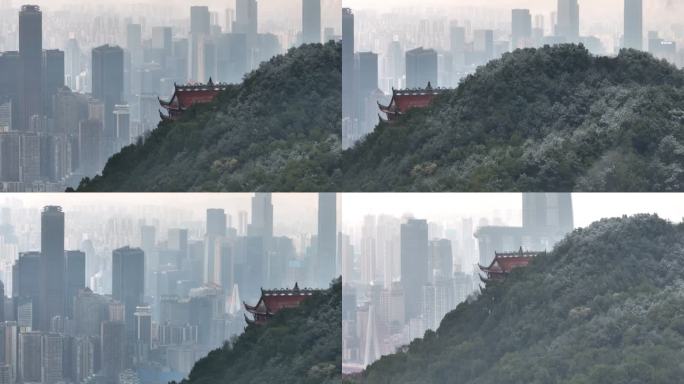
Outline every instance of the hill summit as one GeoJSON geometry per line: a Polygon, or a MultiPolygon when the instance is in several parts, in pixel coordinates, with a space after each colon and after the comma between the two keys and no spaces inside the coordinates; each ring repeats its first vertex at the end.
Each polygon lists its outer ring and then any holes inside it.
{"type": "Polygon", "coordinates": [[[395,123],[381,123],[364,141],[344,153],[342,188],[349,191],[566,191],[665,191],[684,190],[684,72],[664,61],[655,60],[650,54],[625,49],[615,57],[592,56],[582,45],[559,45],[534,49],[517,50],[487,64],[463,80],[458,88],[443,93],[426,109],[412,110],[395,123]]]}
{"type": "Polygon", "coordinates": [[[341,356],[342,352],[341,319],[341,278],[331,284],[329,289],[315,294],[301,303],[298,307],[281,310],[264,325],[249,325],[243,334],[220,349],[210,352],[208,356],[198,361],[193,368],[188,378],[179,384],[204,384],[227,383],[236,384],[259,383],[306,384],[330,384],[341,383],[341,356]]]}

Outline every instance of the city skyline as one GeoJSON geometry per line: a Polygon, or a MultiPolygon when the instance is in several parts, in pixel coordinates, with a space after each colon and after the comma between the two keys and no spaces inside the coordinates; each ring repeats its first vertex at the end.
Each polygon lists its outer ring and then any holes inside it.
{"type": "Polygon", "coordinates": [[[336,194],[279,194],[258,193],[254,194],[101,194],[84,196],[86,202],[71,194],[18,194],[0,196],[0,297],[5,296],[0,313],[0,339],[9,355],[16,353],[18,358],[2,358],[12,382],[77,382],[128,383],[132,380],[179,380],[186,376],[196,361],[243,331],[253,321],[266,321],[273,313],[257,313],[242,302],[256,303],[266,289],[277,293],[288,287],[303,300],[317,289],[325,289],[338,276],[337,234],[338,202],[336,194]],[[301,222],[309,220],[315,224],[302,229],[301,222]],[[278,210],[284,204],[288,213],[278,210]]]}
{"type": "Polygon", "coordinates": [[[552,46],[571,43],[583,45],[591,55],[614,56],[623,48],[631,48],[651,53],[656,59],[663,59],[680,67],[684,66],[684,34],[679,20],[670,16],[684,11],[684,4],[637,0],[611,0],[598,3],[578,0],[536,1],[516,0],[483,4],[467,0],[454,2],[405,0],[391,3],[380,1],[367,4],[353,1],[343,2],[343,148],[350,148],[373,132],[379,121],[392,121],[409,109],[428,107],[434,97],[445,90],[458,88],[462,81],[490,62],[518,49],[552,46]]]}
{"type": "MultiPolygon", "coordinates": [[[[411,8],[415,10],[439,9],[446,10],[452,9],[479,8],[485,10],[509,11],[513,9],[526,8],[535,13],[545,12],[546,13],[555,12],[557,8],[557,0],[499,0],[485,4],[468,0],[427,0],[423,1],[411,0],[379,0],[371,2],[366,2],[362,0],[342,0],[342,6],[357,10],[394,11],[411,8]]],[[[621,12],[615,12],[614,10],[623,8],[624,0],[609,0],[593,1],[579,0],[580,8],[580,18],[588,18],[594,22],[610,23],[618,20],[621,24],[615,24],[615,29],[622,24],[622,17],[621,12]]],[[[671,11],[683,9],[684,5],[671,0],[648,0],[644,2],[646,16],[655,18],[662,17],[666,19],[675,18],[675,16],[667,14],[667,10],[671,11]]]]}
{"type": "Polygon", "coordinates": [[[684,219],[683,195],[675,194],[510,193],[506,194],[346,194],[342,196],[344,211],[341,247],[344,282],[343,311],[343,373],[357,373],[384,355],[394,353],[417,338],[422,338],[427,330],[436,331],[445,315],[469,298],[475,300],[488,279],[502,279],[513,268],[526,266],[531,260],[554,250],[554,246],[575,228],[582,228],[601,219],[646,213],[679,223],[684,219]],[[513,267],[501,267],[504,260],[509,260],[513,267]]]}
{"type": "MultiPolygon", "coordinates": [[[[366,215],[387,215],[399,218],[403,217],[428,218],[435,221],[447,223],[452,219],[459,219],[463,217],[481,217],[492,221],[496,218],[507,225],[520,225],[522,221],[522,206],[520,202],[520,193],[431,193],[426,201],[425,193],[360,193],[348,194],[341,194],[341,203],[344,208],[342,222],[344,226],[354,225],[363,221],[366,215]],[[407,209],[402,207],[412,207],[407,209]]],[[[653,199],[654,193],[572,193],[575,229],[585,227],[603,217],[617,217],[645,213],[657,214],[661,217],[676,223],[684,220],[684,207],[678,204],[683,198],[677,193],[658,194],[658,199],[653,199]]]]}
{"type": "Polygon", "coordinates": [[[293,7],[283,8],[281,3],[268,0],[239,0],[216,9],[205,4],[178,6],[172,14],[165,11],[168,4],[148,4],[140,9],[131,9],[114,2],[94,7],[65,7],[18,4],[5,1],[0,4],[0,141],[1,147],[0,190],[7,192],[55,192],[77,187],[81,180],[99,175],[110,157],[130,145],[142,144],[161,122],[176,119],[193,104],[210,102],[230,84],[240,84],[245,76],[273,57],[305,43],[324,43],[338,38],[340,31],[339,1],[333,0],[306,0],[293,7]],[[179,101],[178,94],[190,90],[189,96],[179,101]]]}

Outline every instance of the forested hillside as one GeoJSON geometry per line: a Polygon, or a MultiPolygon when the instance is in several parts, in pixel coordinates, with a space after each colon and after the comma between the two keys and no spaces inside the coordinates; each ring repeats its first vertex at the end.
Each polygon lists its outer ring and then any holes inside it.
{"type": "Polygon", "coordinates": [[[593,57],[583,46],[563,45],[537,49],[518,50],[491,62],[463,81],[459,87],[440,96],[429,109],[411,111],[396,124],[380,124],[367,139],[344,154],[342,187],[347,191],[572,191],[684,191],[684,73],[668,63],[654,59],[650,54],[629,50],[622,51],[617,57],[593,57]]]}
{"type": "Polygon", "coordinates": [[[655,216],[642,215],[600,221],[572,233],[551,252],[535,260],[526,268],[517,269],[503,282],[488,284],[476,301],[462,304],[446,316],[436,332],[428,332],[423,339],[414,341],[405,351],[383,358],[368,368],[360,382],[366,383],[416,384],[420,383],[487,384],[569,384],[592,383],[600,384],[677,383],[684,377],[684,289],[684,226],[671,224],[655,216]]]}
{"type": "Polygon", "coordinates": [[[335,189],[331,183],[331,177],[339,167],[341,155],[341,44],[329,43],[325,45],[315,44],[302,46],[262,64],[259,69],[247,75],[242,83],[231,87],[210,104],[193,106],[179,121],[162,122],[143,142],[125,148],[109,160],[101,176],[81,182],[78,191],[158,191],[162,192],[185,191],[326,191],[335,189]]]}
{"type": "Polygon", "coordinates": [[[236,340],[213,352],[196,363],[188,378],[179,384],[211,384],[224,383],[237,384],[268,383],[291,384],[333,384],[341,382],[341,356],[342,352],[341,317],[341,279],[337,279],[329,289],[306,300],[298,308],[282,310],[263,326],[251,325],[236,340]]]}

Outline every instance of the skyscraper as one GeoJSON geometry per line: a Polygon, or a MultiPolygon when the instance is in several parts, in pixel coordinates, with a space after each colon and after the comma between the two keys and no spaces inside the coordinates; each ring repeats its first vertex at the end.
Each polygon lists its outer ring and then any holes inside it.
{"type": "Polygon", "coordinates": [[[103,150],[103,156],[107,157],[113,153],[115,143],[116,117],[114,114],[114,109],[117,104],[123,104],[124,80],[124,57],[123,50],[117,46],[104,45],[93,49],[92,54],[92,92],[94,97],[104,104],[103,150]]]}
{"type": "Polygon", "coordinates": [[[227,225],[227,217],[223,209],[207,209],[206,214],[206,233],[204,246],[203,269],[203,282],[208,283],[217,283],[218,279],[217,276],[220,265],[221,245],[226,235],[227,225]]]}
{"type": "Polygon", "coordinates": [[[446,239],[439,239],[429,241],[429,272],[431,281],[434,283],[453,278],[454,266],[451,240],[446,239]]]}
{"type": "Polygon", "coordinates": [[[143,25],[139,24],[130,23],[126,25],[126,47],[130,56],[130,65],[137,66],[141,64],[142,56],[142,26],[143,25]]]}
{"type": "Polygon", "coordinates": [[[43,103],[43,113],[49,117],[53,117],[53,97],[57,94],[59,90],[63,88],[65,84],[65,52],[58,50],[52,49],[43,51],[43,56],[42,71],[44,76],[43,103]]]}
{"type": "Polygon", "coordinates": [[[271,193],[255,193],[252,199],[252,219],[248,231],[248,236],[261,237],[266,241],[269,241],[273,236],[273,210],[272,197],[271,193]]]}
{"type": "Polygon", "coordinates": [[[523,193],[523,229],[537,233],[560,233],[564,235],[574,229],[573,208],[571,195],[567,193],[523,193]]]}
{"type": "Polygon", "coordinates": [[[190,11],[191,15],[190,34],[203,34],[208,35],[210,32],[210,17],[209,8],[206,6],[192,6],[190,11]]]}
{"type": "MultiPolygon", "coordinates": [[[[0,309],[0,323],[4,323],[6,319],[5,308],[4,309],[5,289],[4,285],[0,280],[0,302],[2,305],[0,309]]],[[[2,356],[2,352],[0,350],[0,357],[2,356]]],[[[0,361],[4,361],[2,360],[0,360],[0,361]]]]}
{"type": "Polygon", "coordinates": [[[257,0],[236,0],[236,17],[233,28],[233,32],[246,34],[248,37],[248,43],[253,43],[256,38],[256,36],[258,29],[258,5],[257,0]]]}
{"type": "Polygon", "coordinates": [[[400,237],[401,267],[401,282],[404,295],[405,311],[406,321],[417,317],[420,315],[422,307],[422,298],[423,286],[429,283],[428,276],[428,226],[426,220],[409,219],[407,222],[401,225],[400,237]]]}
{"type": "Polygon", "coordinates": [[[92,339],[89,337],[79,337],[75,339],[74,364],[74,380],[77,382],[82,382],[89,376],[93,374],[95,363],[95,346],[92,339]]]}
{"type": "Polygon", "coordinates": [[[152,335],[151,337],[152,327],[151,315],[152,311],[151,307],[147,306],[138,306],[134,315],[136,319],[136,339],[140,341],[149,347],[151,344],[152,335]]]}
{"type": "Polygon", "coordinates": [[[48,206],[43,209],[41,216],[41,268],[42,290],[39,314],[39,330],[48,331],[53,317],[58,316],[64,320],[65,298],[65,283],[64,272],[65,268],[64,251],[64,214],[61,207],[55,206],[48,206]]]}
{"type": "Polygon", "coordinates": [[[239,236],[246,236],[247,234],[248,222],[248,213],[245,211],[239,211],[238,214],[238,226],[237,231],[239,236]]]}
{"type": "Polygon", "coordinates": [[[20,113],[20,129],[25,130],[29,130],[29,121],[32,115],[43,116],[43,88],[42,47],[42,13],[37,5],[23,5],[19,14],[19,52],[21,64],[21,72],[20,101],[19,105],[20,113]]]}
{"type": "Polygon", "coordinates": [[[9,111],[12,116],[9,125],[18,130],[20,126],[19,115],[21,112],[19,109],[22,83],[20,76],[16,75],[21,73],[21,58],[19,52],[2,52],[0,55],[0,103],[4,104],[9,103],[10,107],[9,111]]]}
{"type": "Polygon", "coordinates": [[[319,287],[324,288],[328,286],[332,278],[336,277],[337,273],[337,197],[336,193],[319,193],[318,200],[318,221],[317,244],[318,248],[317,257],[319,267],[315,275],[319,277],[319,287]]]}
{"type": "Polygon", "coordinates": [[[127,338],[126,331],[126,325],[120,321],[106,321],[101,324],[100,342],[101,348],[100,356],[102,372],[108,382],[117,383],[119,374],[124,370],[126,358],[126,342],[127,338]]]}
{"type": "Polygon", "coordinates": [[[578,0],[558,0],[557,17],[557,21],[555,34],[559,37],[564,38],[566,43],[579,42],[579,7],[578,0]]]}
{"type": "Polygon", "coordinates": [[[134,315],[135,317],[135,325],[136,329],[135,336],[135,351],[136,361],[146,361],[149,357],[149,353],[152,343],[152,308],[149,306],[138,306],[134,315]]]}
{"type": "Polygon", "coordinates": [[[354,110],[354,67],[354,14],[350,8],[343,8],[342,13],[342,70],[343,82],[342,87],[343,97],[342,101],[343,115],[343,119],[347,119],[351,118],[354,110]]]}
{"type": "Polygon", "coordinates": [[[173,31],[172,27],[160,27],[152,27],[152,47],[156,49],[161,49],[164,51],[165,55],[169,56],[172,54],[173,38],[173,31]]]}
{"type": "Polygon", "coordinates": [[[302,41],[304,44],[313,43],[321,43],[321,0],[302,0],[302,41]]]}
{"type": "Polygon", "coordinates": [[[18,352],[18,369],[19,377],[23,383],[42,383],[42,336],[40,332],[34,331],[22,332],[19,335],[18,352]]]}
{"type": "Polygon", "coordinates": [[[74,300],[80,290],[86,287],[85,275],[86,261],[85,253],[81,251],[76,250],[74,251],[65,251],[65,278],[66,282],[65,291],[66,295],[65,304],[65,311],[66,315],[73,319],[73,306],[74,300]]]}
{"type": "Polygon", "coordinates": [[[78,147],[79,169],[81,174],[85,176],[94,176],[101,171],[103,164],[102,145],[101,141],[103,136],[103,126],[102,121],[95,119],[89,119],[79,122],[78,141],[78,147]]]}
{"type": "Polygon", "coordinates": [[[450,27],[450,48],[453,59],[454,71],[459,73],[465,66],[466,37],[466,28],[453,23],[450,27]]]}
{"type": "Polygon", "coordinates": [[[60,334],[52,333],[42,335],[42,384],[55,384],[63,382],[63,339],[60,334]]]}
{"type": "Polygon", "coordinates": [[[225,236],[227,227],[226,220],[226,215],[224,209],[207,209],[206,214],[206,234],[209,236],[225,236]]]}
{"type": "Polygon", "coordinates": [[[192,6],[191,11],[190,30],[189,69],[188,77],[192,80],[199,81],[206,81],[205,68],[206,68],[205,57],[205,48],[206,40],[210,33],[210,15],[208,6],[192,6]]]}
{"type": "Polygon", "coordinates": [[[132,136],[130,120],[130,105],[114,105],[115,127],[114,133],[116,141],[115,147],[116,151],[130,144],[133,138],[132,136]]]}
{"type": "MultiPolygon", "coordinates": [[[[378,78],[379,74],[378,61],[378,54],[371,52],[360,52],[357,54],[358,60],[358,65],[359,87],[360,99],[373,92],[378,89],[378,78]]],[[[375,105],[375,109],[377,109],[377,105],[375,105]]]]}
{"type": "Polygon", "coordinates": [[[4,132],[0,134],[0,176],[3,181],[13,181],[17,182],[21,180],[21,166],[20,162],[21,154],[20,148],[21,138],[20,134],[16,132],[4,132]]]}
{"type": "Polygon", "coordinates": [[[71,38],[66,42],[65,55],[65,72],[66,76],[65,83],[70,89],[75,91],[79,90],[77,78],[79,77],[82,69],[82,53],[78,41],[78,40],[71,38]]]}
{"type": "Polygon", "coordinates": [[[127,332],[130,337],[134,336],[135,332],[135,319],[134,315],[136,307],[143,304],[144,290],[144,269],[145,265],[144,256],[144,252],[138,248],[125,247],[114,250],[112,256],[112,297],[122,303],[124,307],[124,316],[127,332]]]}
{"type": "Polygon", "coordinates": [[[643,0],[624,0],[624,47],[640,50],[643,50],[643,0]]]}
{"type": "Polygon", "coordinates": [[[19,337],[17,321],[5,322],[5,332],[4,345],[0,346],[0,348],[4,348],[5,363],[10,367],[11,384],[15,382],[17,377],[18,361],[18,335],[19,337]]]}
{"type": "Polygon", "coordinates": [[[432,49],[425,49],[421,47],[406,52],[406,84],[407,88],[425,88],[430,83],[432,87],[436,87],[438,84],[438,56],[436,51],[432,49]]]}
{"type": "Polygon", "coordinates": [[[184,260],[188,257],[188,229],[183,229],[173,228],[168,231],[168,249],[177,252],[177,257],[175,261],[176,267],[180,269],[184,260]]]}
{"type": "Polygon", "coordinates": [[[480,59],[483,64],[494,58],[494,30],[476,30],[473,32],[474,36],[474,41],[473,43],[475,52],[480,55],[480,59]]]}
{"type": "Polygon", "coordinates": [[[530,12],[528,9],[512,9],[512,32],[511,36],[512,44],[512,49],[525,48],[528,41],[532,36],[532,20],[530,12]]]}

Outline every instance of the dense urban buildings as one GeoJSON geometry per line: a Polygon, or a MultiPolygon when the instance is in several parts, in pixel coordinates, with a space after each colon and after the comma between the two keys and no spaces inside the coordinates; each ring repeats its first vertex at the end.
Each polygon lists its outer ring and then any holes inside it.
{"type": "Polygon", "coordinates": [[[61,4],[19,5],[18,1],[0,2],[0,151],[0,191],[60,191],[77,186],[82,179],[99,174],[110,157],[125,147],[144,139],[161,122],[159,100],[170,100],[177,87],[194,86],[212,81],[218,91],[225,90],[228,83],[239,83],[245,75],[270,58],[302,43],[319,43],[341,37],[340,0],[305,0],[295,10],[283,4],[253,0],[238,0],[217,8],[211,1],[193,6],[159,3],[143,7],[128,7],[115,2],[105,3],[99,8],[72,9],[61,4]]]}
{"type": "Polygon", "coordinates": [[[470,297],[477,296],[484,280],[504,278],[513,268],[526,266],[537,255],[552,250],[555,244],[574,229],[572,198],[570,194],[543,193],[502,196],[509,206],[494,203],[494,196],[471,197],[478,202],[467,208],[459,194],[432,197],[424,194],[350,198],[344,195],[343,230],[339,246],[344,276],[343,301],[343,370],[348,373],[360,371],[379,358],[424,335],[426,331],[437,329],[444,316],[470,297]],[[356,206],[371,207],[364,199],[369,199],[394,212],[366,214],[356,206]],[[396,216],[398,205],[403,209],[433,210],[430,218],[415,217],[409,211],[400,217],[396,216]],[[475,214],[451,214],[460,210],[469,210],[475,214]],[[391,203],[379,203],[382,198],[389,199],[391,203]],[[521,226],[510,225],[511,222],[522,222],[521,226]],[[496,256],[499,264],[493,263],[496,256]]]}
{"type": "Polygon", "coordinates": [[[0,199],[0,295],[5,303],[0,309],[0,379],[8,383],[153,383],[177,381],[186,376],[196,361],[255,322],[260,325],[279,310],[295,306],[330,284],[339,273],[337,244],[338,230],[337,196],[333,194],[275,195],[265,193],[252,195],[207,194],[94,196],[85,199],[56,194],[43,195],[35,200],[16,194],[0,199]],[[257,303],[263,297],[271,308],[264,313],[243,303],[257,303]],[[37,201],[60,201],[60,205],[42,205],[37,201]]]}

